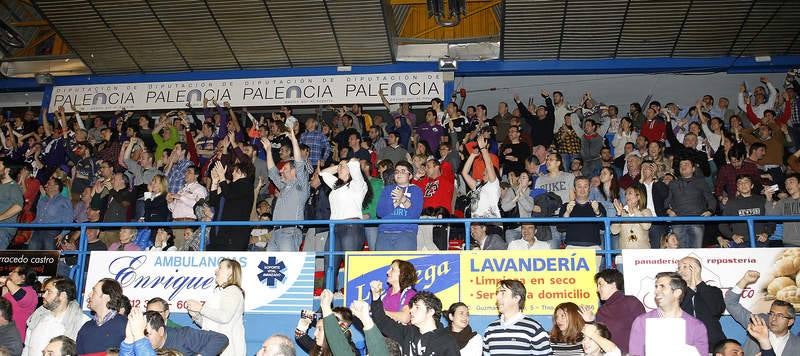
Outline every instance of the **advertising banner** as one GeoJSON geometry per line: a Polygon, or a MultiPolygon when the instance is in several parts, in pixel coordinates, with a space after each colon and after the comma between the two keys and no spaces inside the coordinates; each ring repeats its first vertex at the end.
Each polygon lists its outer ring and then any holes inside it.
{"type": "Polygon", "coordinates": [[[0,252],[0,276],[4,276],[17,267],[21,265],[29,265],[35,270],[38,276],[45,276],[49,277],[56,276],[58,263],[60,256],[60,251],[54,250],[30,250],[4,250],[0,252]]]}
{"type": "Polygon", "coordinates": [[[440,72],[419,72],[415,73],[397,73],[261,78],[189,81],[59,86],[53,88],[50,105],[51,113],[61,106],[70,112],[73,107],[86,112],[115,111],[124,108],[128,110],[171,109],[184,108],[187,102],[197,109],[202,106],[203,99],[217,100],[220,105],[227,100],[233,107],[253,106],[312,105],[365,104],[382,104],[378,94],[381,89],[391,103],[410,102],[429,102],[432,98],[443,97],[444,81],[440,72]]]}
{"type": "Polygon", "coordinates": [[[589,306],[596,308],[597,300],[593,278],[596,271],[594,250],[539,250],[534,251],[497,251],[417,252],[369,253],[353,252],[346,255],[346,278],[345,299],[347,304],[358,299],[366,301],[369,297],[369,284],[371,280],[386,281],[386,273],[394,259],[408,260],[416,267],[418,276],[417,291],[429,291],[436,294],[442,301],[444,308],[460,300],[468,305],[473,315],[498,315],[495,297],[498,281],[505,279],[519,280],[525,285],[527,293],[526,314],[541,315],[551,315],[557,305],[569,300],[581,306],[589,306]]]}
{"type": "Polygon", "coordinates": [[[797,293],[800,267],[800,248],[731,248],[729,249],[683,249],[623,250],[623,257],[625,292],[638,298],[642,301],[648,311],[656,307],[653,297],[655,275],[660,272],[677,270],[678,261],[687,256],[696,258],[702,266],[701,276],[706,284],[720,288],[724,294],[740,280],[746,271],[753,270],[760,272],[758,281],[742,292],[741,304],[753,312],[760,313],[767,313],[772,302],[777,298],[793,303],[796,307],[800,307],[800,298],[797,293]]]}
{"type": "Polygon", "coordinates": [[[204,252],[200,253],[168,252],[92,251],[85,287],[86,295],[101,278],[111,278],[118,281],[134,307],[145,305],[147,300],[159,296],[170,303],[172,312],[186,312],[185,304],[187,300],[203,301],[209,298],[215,286],[215,271],[222,257],[237,260],[242,267],[242,287],[245,293],[245,313],[297,313],[301,310],[312,309],[313,298],[314,254],[298,252],[204,252]]]}

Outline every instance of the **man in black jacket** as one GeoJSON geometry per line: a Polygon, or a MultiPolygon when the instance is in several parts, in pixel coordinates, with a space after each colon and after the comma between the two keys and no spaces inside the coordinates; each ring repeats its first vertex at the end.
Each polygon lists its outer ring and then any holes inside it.
{"type": "Polygon", "coordinates": [[[184,355],[218,355],[222,353],[228,345],[229,341],[225,335],[212,331],[201,330],[189,327],[171,328],[167,328],[161,315],[155,311],[149,311],[144,314],[147,321],[145,331],[151,345],[154,349],[166,348],[178,351],[184,355]]]}
{"type": "Polygon", "coordinates": [[[702,321],[706,327],[708,340],[708,344],[710,349],[715,345],[726,337],[721,327],[720,319],[726,308],[722,292],[719,288],[707,285],[702,279],[701,275],[702,267],[699,260],[693,257],[685,257],[679,261],[677,271],[686,282],[688,287],[685,292],[686,294],[681,303],[681,309],[691,315],[702,321]]]}
{"type": "Polygon", "coordinates": [[[554,137],[553,130],[555,123],[555,108],[547,90],[541,90],[541,95],[545,100],[545,105],[538,106],[536,110],[536,115],[533,115],[521,101],[518,95],[513,98],[519,109],[520,115],[529,124],[532,140],[532,146],[541,145],[548,148],[553,142],[554,137]]]}
{"type": "MultiPolygon", "coordinates": [[[[700,168],[704,177],[709,177],[711,173],[709,164],[708,153],[703,151],[697,150],[698,143],[701,138],[691,132],[686,133],[682,143],[677,138],[673,130],[672,121],[668,116],[666,123],[666,128],[665,133],[674,157],[673,162],[673,168],[675,172],[679,172],[679,161],[686,159],[690,160],[700,168]]],[[[707,115],[704,112],[699,115],[707,115]]],[[[704,144],[704,147],[708,146],[704,144]]]]}
{"type": "Polygon", "coordinates": [[[387,316],[384,311],[382,302],[380,298],[381,283],[371,284],[372,303],[371,307],[373,320],[383,334],[399,343],[402,349],[402,355],[435,356],[459,356],[459,349],[450,331],[439,324],[442,307],[441,301],[432,293],[425,291],[419,292],[410,300],[411,310],[411,320],[409,325],[400,324],[387,316]]]}

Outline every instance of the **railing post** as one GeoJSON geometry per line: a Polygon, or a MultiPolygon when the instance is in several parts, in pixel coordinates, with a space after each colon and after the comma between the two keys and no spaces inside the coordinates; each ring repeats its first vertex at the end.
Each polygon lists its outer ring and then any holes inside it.
{"type": "Polygon", "coordinates": [[[747,217],[747,221],[746,219],[747,224],[750,241],[750,247],[754,247],[753,248],[757,247],[756,244],[756,237],[754,227],[754,222],[751,217],[747,217]]]}
{"type": "Polygon", "coordinates": [[[465,245],[464,249],[467,250],[471,250],[471,230],[470,232],[471,226],[471,222],[467,221],[465,221],[465,245]]]}
{"type": "Polygon", "coordinates": [[[327,267],[325,273],[325,288],[331,291],[333,291],[335,287],[335,281],[333,280],[334,272],[334,268],[338,269],[338,265],[334,267],[335,252],[334,250],[335,242],[335,224],[330,222],[329,227],[329,233],[327,254],[327,267]]]}
{"type": "Polygon", "coordinates": [[[206,226],[205,222],[201,222],[200,229],[201,229],[200,234],[200,251],[205,251],[206,244],[205,243],[207,237],[206,234],[206,226]]]}
{"type": "Polygon", "coordinates": [[[610,221],[608,217],[603,217],[604,229],[604,241],[603,254],[605,258],[605,268],[609,270],[612,266],[612,262],[613,256],[612,250],[610,225],[611,225],[610,221]]]}
{"type": "Polygon", "coordinates": [[[81,224],[80,230],[79,249],[78,261],[76,267],[78,270],[76,274],[76,280],[75,282],[77,291],[76,295],[78,304],[82,305],[84,285],[85,281],[85,272],[88,270],[85,267],[87,250],[88,246],[88,240],[86,236],[86,224],[81,224]]]}

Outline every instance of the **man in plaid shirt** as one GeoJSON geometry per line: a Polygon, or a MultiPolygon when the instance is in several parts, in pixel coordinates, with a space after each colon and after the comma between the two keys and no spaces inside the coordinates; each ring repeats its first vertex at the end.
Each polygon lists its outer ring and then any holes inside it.
{"type": "Polygon", "coordinates": [[[303,133],[300,138],[300,143],[309,147],[309,153],[308,162],[312,167],[316,166],[318,161],[326,162],[330,154],[330,146],[328,138],[319,130],[317,130],[318,123],[316,119],[312,118],[308,118],[305,123],[306,132],[303,133]]]}
{"type": "Polygon", "coordinates": [[[179,193],[185,182],[185,172],[192,163],[187,157],[187,148],[186,144],[182,142],[179,142],[175,144],[174,148],[169,157],[166,169],[165,170],[167,176],[168,186],[168,193],[179,193]]]}
{"type": "Polygon", "coordinates": [[[570,167],[573,158],[580,156],[581,146],[581,141],[571,124],[571,114],[569,113],[564,116],[564,123],[557,132],[555,138],[555,145],[558,153],[561,154],[564,167],[570,167]]]}

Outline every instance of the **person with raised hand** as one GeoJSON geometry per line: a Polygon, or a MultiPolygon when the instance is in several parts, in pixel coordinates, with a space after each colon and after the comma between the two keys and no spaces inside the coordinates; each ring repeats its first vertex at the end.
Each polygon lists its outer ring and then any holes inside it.
{"type": "Polygon", "coordinates": [[[442,307],[441,301],[432,293],[425,291],[417,293],[410,301],[411,309],[410,308],[411,317],[409,325],[400,324],[386,315],[380,295],[380,290],[376,290],[376,284],[371,284],[371,296],[372,302],[371,307],[373,320],[383,334],[394,340],[401,346],[403,355],[438,356],[452,356],[459,355],[459,349],[449,330],[440,326],[439,321],[441,317],[442,307]]]}
{"type": "Polygon", "coordinates": [[[119,356],[155,356],[156,352],[151,345],[145,334],[145,329],[147,325],[147,322],[141,310],[135,309],[129,313],[125,331],[125,338],[119,346],[119,356]]]}
{"type": "MultiPolygon", "coordinates": [[[[790,329],[794,323],[796,316],[795,307],[790,303],[777,299],[773,301],[767,314],[754,314],[741,305],[740,301],[743,291],[751,285],[757,282],[760,277],[760,273],[749,269],[742,277],[736,285],[729,290],[725,296],[725,302],[727,310],[737,323],[746,328],[753,322],[753,316],[763,320],[768,329],[768,337],[770,341],[775,340],[772,345],[775,355],[795,355],[800,354],[800,337],[791,333],[790,329]]],[[[747,340],[744,346],[745,355],[754,355],[761,349],[760,344],[754,336],[747,340]]]]}
{"type": "Polygon", "coordinates": [[[750,336],[758,342],[761,354],[761,356],[772,356],[776,355],[770,342],[769,331],[765,321],[757,316],[751,315],[751,323],[747,327],[747,331],[750,336]]]}
{"type": "MultiPolygon", "coordinates": [[[[342,321],[337,312],[341,315],[344,310],[350,318],[353,314],[345,308],[332,308],[333,294],[331,291],[326,289],[320,295],[320,306],[323,317],[322,322],[317,324],[317,333],[322,333],[321,340],[318,337],[316,345],[311,349],[310,355],[316,355],[353,356],[357,355],[357,351],[354,346],[351,339],[351,333],[349,329],[350,323],[342,321]]],[[[372,354],[371,348],[369,353],[372,354]]]]}
{"type": "MultiPolygon", "coordinates": [[[[264,137],[260,139],[266,151],[268,176],[280,193],[275,201],[273,213],[273,221],[301,220],[305,219],[305,204],[308,198],[310,181],[309,179],[310,171],[301,153],[298,141],[295,137],[294,132],[290,130],[288,136],[292,146],[293,159],[285,163],[279,170],[274,162],[270,139],[264,137]]],[[[267,246],[267,251],[298,251],[302,240],[302,232],[294,225],[275,229],[272,233],[272,237],[267,246]]]]}

